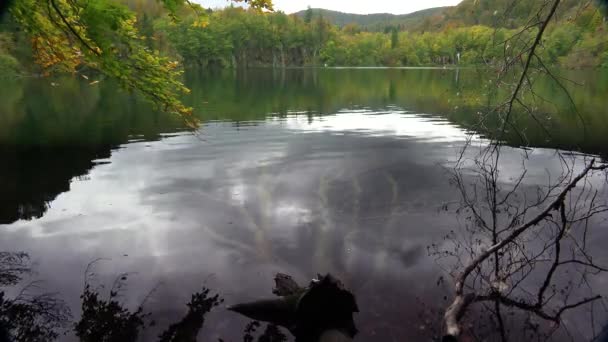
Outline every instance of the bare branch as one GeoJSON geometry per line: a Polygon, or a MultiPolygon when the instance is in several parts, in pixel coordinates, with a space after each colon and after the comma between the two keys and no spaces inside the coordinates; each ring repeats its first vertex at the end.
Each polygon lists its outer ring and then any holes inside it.
{"type": "MultiPolygon", "coordinates": [[[[448,335],[458,337],[461,332],[460,324],[459,322],[470,304],[474,301],[477,296],[476,294],[464,294],[465,283],[472,272],[480,267],[483,262],[513,242],[522,234],[548,218],[552,211],[561,210],[562,220],[565,220],[564,205],[564,201],[567,195],[575,188],[577,184],[589,174],[592,170],[605,170],[608,166],[596,166],[593,158],[586,166],[583,171],[571,180],[561,191],[543,210],[530,220],[518,227],[512,230],[510,234],[499,242],[490,247],[472,259],[460,274],[455,278],[455,298],[447,310],[444,317],[446,326],[446,331],[448,335]]],[[[539,293],[540,302],[542,302],[542,298],[550,280],[555,270],[559,264],[559,256],[558,254],[552,268],[539,293]]],[[[565,231],[565,226],[564,226],[558,241],[562,238],[565,231]]]]}

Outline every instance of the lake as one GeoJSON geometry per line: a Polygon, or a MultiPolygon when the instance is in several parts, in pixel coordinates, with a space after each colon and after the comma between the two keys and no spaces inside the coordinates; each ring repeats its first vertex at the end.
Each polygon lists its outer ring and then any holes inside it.
{"type": "MultiPolygon", "coordinates": [[[[246,71],[188,71],[185,79],[192,92],[186,99],[203,123],[197,132],[189,132],[178,118],[154,111],[148,104],[106,80],[91,86],[88,81],[73,78],[4,80],[0,82],[0,192],[0,250],[27,251],[36,265],[35,279],[44,280],[44,288],[60,293],[77,316],[86,265],[97,258],[107,258],[95,265],[99,284],[111,282],[120,272],[133,272],[122,299],[133,308],[156,287],[146,306],[161,325],[182,314],[191,293],[206,285],[231,304],[270,296],[275,272],[287,273],[303,284],[319,273],[332,272],[356,294],[361,312],[356,315],[360,341],[428,340],[439,315],[430,308],[442,309],[449,283],[437,282],[443,272],[426,250],[459,224],[456,214],[440,210],[444,204],[459,200],[457,191],[449,183],[449,166],[468,137],[483,143],[498,121],[490,119],[483,127],[477,125],[479,113],[491,107],[491,72],[471,69],[254,69],[246,71]]],[[[524,153],[517,146],[531,146],[530,185],[543,182],[546,173],[561,170],[554,148],[608,157],[608,72],[579,71],[564,73],[573,105],[559,86],[542,77],[536,85],[541,115],[534,120],[517,112],[513,122],[522,129],[507,131],[504,172],[508,174],[524,153]]],[[[211,313],[200,336],[202,340],[239,341],[247,320],[220,308],[211,313]]],[[[583,329],[576,336],[589,336],[583,329]]],[[[602,235],[595,242],[601,248],[602,235]]]]}

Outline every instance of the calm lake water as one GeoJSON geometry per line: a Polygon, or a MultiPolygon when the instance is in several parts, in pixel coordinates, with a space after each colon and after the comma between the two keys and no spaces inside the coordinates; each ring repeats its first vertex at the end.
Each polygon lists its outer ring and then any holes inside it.
{"type": "MultiPolygon", "coordinates": [[[[365,69],[281,70],[260,69],[247,71],[189,72],[186,80],[192,91],[187,100],[204,123],[196,134],[186,131],[179,119],[153,111],[149,105],[104,80],[95,86],[73,78],[8,80],[0,81],[0,250],[29,251],[46,289],[59,292],[77,315],[85,268],[92,259],[108,258],[96,265],[100,284],[112,280],[119,272],[134,272],[123,300],[131,306],[138,304],[156,285],[157,289],[146,306],[162,324],[184,313],[184,302],[204,284],[222,295],[228,304],[271,296],[272,278],[276,272],[289,273],[302,284],[318,273],[330,272],[343,280],[357,296],[361,313],[356,316],[361,341],[420,340],[429,336],[430,317],[421,302],[441,309],[448,285],[436,283],[442,271],[427,253],[427,246],[438,241],[458,224],[455,214],[439,210],[444,203],[459,200],[445,170],[469,135],[482,142],[488,131],[477,126],[480,111],[488,107],[490,73],[476,70],[365,69]]],[[[578,83],[567,82],[576,110],[556,84],[541,79],[535,87],[545,101],[538,104],[546,131],[528,116],[516,115],[515,121],[521,132],[510,131],[506,137],[511,146],[532,145],[529,185],[543,183],[546,173],[561,170],[553,148],[608,156],[608,73],[580,72],[564,74],[578,83]]],[[[200,339],[238,341],[248,320],[220,308],[211,313],[200,339]]],[[[516,175],[522,150],[510,147],[503,158],[505,175],[516,175]]],[[[594,241],[601,249],[607,240],[605,234],[594,241]]]]}

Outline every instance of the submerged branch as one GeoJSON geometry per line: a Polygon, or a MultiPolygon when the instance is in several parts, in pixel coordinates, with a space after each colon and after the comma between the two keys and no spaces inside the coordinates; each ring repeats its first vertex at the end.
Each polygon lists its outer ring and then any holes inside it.
{"type": "Polygon", "coordinates": [[[553,211],[560,210],[562,207],[566,197],[576,186],[585,177],[592,171],[597,170],[606,170],[608,165],[597,166],[594,159],[587,164],[584,170],[570,181],[561,191],[550,204],[533,218],[514,229],[509,235],[474,258],[455,279],[455,295],[454,299],[444,315],[445,326],[447,335],[457,337],[460,335],[461,331],[460,321],[471,303],[477,300],[478,296],[476,293],[465,294],[465,285],[467,279],[474,270],[480,268],[483,262],[513,242],[525,232],[547,219],[553,211]]]}

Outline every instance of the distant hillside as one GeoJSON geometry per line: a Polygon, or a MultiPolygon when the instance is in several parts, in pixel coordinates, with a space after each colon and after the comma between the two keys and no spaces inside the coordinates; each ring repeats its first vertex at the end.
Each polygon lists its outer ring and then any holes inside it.
{"type": "MultiPolygon", "coordinates": [[[[447,9],[441,13],[441,16],[436,16],[429,18],[424,29],[439,29],[447,27],[482,25],[492,27],[517,28],[523,26],[530,20],[530,16],[537,12],[542,5],[542,1],[534,0],[515,1],[513,0],[464,0],[456,6],[447,9]]],[[[579,13],[587,7],[594,7],[595,0],[590,1],[570,0],[562,0],[555,19],[560,20],[577,17],[579,13]]]]}
{"type": "MultiPolygon", "coordinates": [[[[478,25],[493,27],[515,28],[524,26],[529,19],[531,14],[538,10],[540,1],[534,0],[516,1],[512,0],[464,0],[456,6],[432,8],[404,15],[397,15],[384,13],[361,15],[321,9],[312,9],[314,18],[321,16],[332,23],[340,27],[354,23],[369,31],[385,31],[387,27],[396,27],[403,31],[436,31],[451,27],[458,27],[478,25]]],[[[577,0],[563,0],[556,16],[558,20],[573,18],[586,7],[596,5],[602,2],[608,5],[608,0],[581,1],[577,0]]],[[[307,10],[295,13],[295,15],[305,18],[307,10]]]]}
{"type": "MultiPolygon", "coordinates": [[[[312,10],[314,18],[321,16],[335,25],[342,27],[348,24],[354,23],[370,31],[382,31],[389,26],[399,27],[403,30],[408,30],[420,26],[423,21],[428,18],[438,15],[450,7],[437,7],[414,12],[409,14],[399,15],[385,13],[367,14],[367,15],[347,13],[316,8],[312,10]]],[[[293,14],[302,18],[306,16],[307,9],[293,14]]]]}
{"type": "MultiPolygon", "coordinates": [[[[462,0],[458,5],[451,7],[446,7],[441,11],[430,13],[423,18],[416,25],[406,28],[411,31],[437,31],[452,27],[463,27],[481,25],[491,27],[500,27],[512,29],[525,26],[542,5],[539,1],[527,0],[523,1],[515,0],[462,0]]],[[[608,4],[608,0],[593,0],[589,1],[573,0],[562,0],[555,17],[556,21],[567,21],[580,19],[582,13],[587,9],[608,4]]]]}

